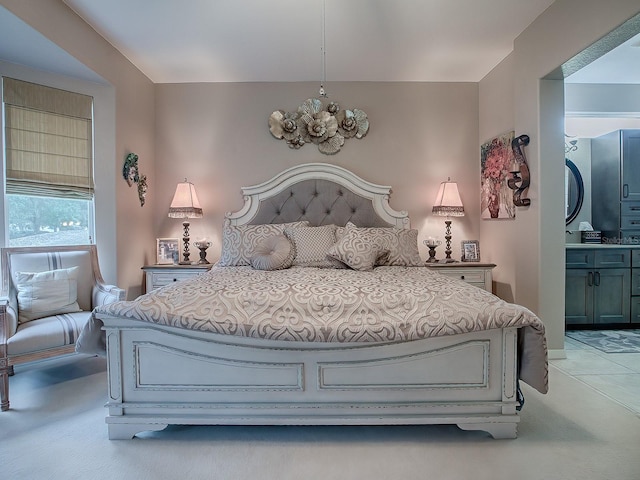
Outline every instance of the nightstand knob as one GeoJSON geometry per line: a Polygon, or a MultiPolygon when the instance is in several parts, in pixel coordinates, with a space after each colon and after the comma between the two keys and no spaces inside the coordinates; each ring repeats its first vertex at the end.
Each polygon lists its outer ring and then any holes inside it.
{"type": "Polygon", "coordinates": [[[173,282],[176,282],[178,280],[175,278],[173,278],[173,282]]]}
{"type": "Polygon", "coordinates": [[[464,280],[466,278],[464,277],[466,276],[462,275],[461,274],[460,279],[464,280]]]}

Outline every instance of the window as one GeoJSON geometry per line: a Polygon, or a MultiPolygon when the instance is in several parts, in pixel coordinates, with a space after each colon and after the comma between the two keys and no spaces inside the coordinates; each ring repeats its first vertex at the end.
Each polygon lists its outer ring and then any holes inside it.
{"type": "Polygon", "coordinates": [[[8,218],[8,246],[76,245],[93,243],[93,228],[92,215],[93,205],[91,201],[50,197],[7,194],[6,199],[8,218]]]}
{"type": "Polygon", "coordinates": [[[92,97],[5,77],[3,83],[5,141],[5,181],[6,229],[8,246],[60,245],[92,243],[94,238],[93,207],[94,192],[92,143],[92,97]]]}

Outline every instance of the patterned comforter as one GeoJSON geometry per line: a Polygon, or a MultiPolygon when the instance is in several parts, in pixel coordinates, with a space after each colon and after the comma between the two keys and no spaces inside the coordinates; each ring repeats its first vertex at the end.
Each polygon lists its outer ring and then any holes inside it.
{"type": "Polygon", "coordinates": [[[102,325],[95,315],[119,316],[164,325],[231,335],[279,340],[313,342],[399,342],[510,326],[521,327],[519,336],[520,378],[544,394],[547,390],[547,355],[544,325],[532,312],[523,307],[508,303],[481,289],[422,267],[378,267],[371,271],[301,267],[275,271],[261,271],[246,267],[214,267],[208,273],[155,290],[132,301],[118,302],[96,308],[93,319],[78,340],[78,351],[84,351],[82,345],[92,343],[86,337],[102,325]]]}

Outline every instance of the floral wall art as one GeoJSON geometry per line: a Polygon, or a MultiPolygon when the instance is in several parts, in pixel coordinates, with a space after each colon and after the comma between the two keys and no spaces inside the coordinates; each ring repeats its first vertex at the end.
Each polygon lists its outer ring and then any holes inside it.
{"type": "Polygon", "coordinates": [[[515,209],[512,192],[508,186],[507,182],[514,159],[511,143],[514,137],[514,131],[497,136],[481,145],[481,218],[486,219],[510,219],[515,218],[515,209]]]}
{"type": "Polygon", "coordinates": [[[316,144],[321,153],[329,155],[336,154],[344,144],[346,139],[354,138],[361,139],[367,134],[369,127],[369,121],[365,112],[355,108],[351,110],[343,109],[336,102],[329,102],[324,110],[321,100],[312,98],[306,100],[294,112],[274,111],[269,118],[269,125],[270,131],[275,138],[284,139],[289,147],[298,149],[308,143],[316,144]]]}

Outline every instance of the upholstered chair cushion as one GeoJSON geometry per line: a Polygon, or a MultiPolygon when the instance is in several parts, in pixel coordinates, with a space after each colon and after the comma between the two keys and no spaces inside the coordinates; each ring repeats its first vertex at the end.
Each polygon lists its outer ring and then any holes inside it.
{"type": "Polygon", "coordinates": [[[74,344],[80,332],[91,316],[91,312],[78,312],[51,316],[34,320],[24,323],[19,324],[16,333],[7,340],[7,350],[8,355],[17,355],[60,347],[74,344]]]}

